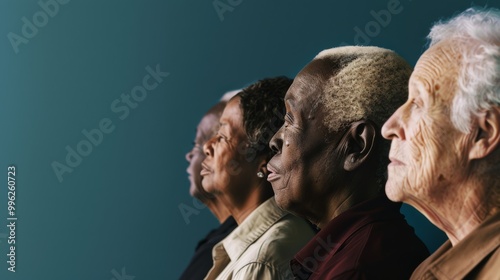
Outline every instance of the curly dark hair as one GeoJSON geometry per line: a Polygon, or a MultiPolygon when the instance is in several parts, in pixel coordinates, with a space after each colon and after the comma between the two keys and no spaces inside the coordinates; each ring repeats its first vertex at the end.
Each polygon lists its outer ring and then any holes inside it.
{"type": "Polygon", "coordinates": [[[273,136],[280,128],[284,122],[285,106],[284,99],[285,95],[293,80],[283,76],[272,78],[266,78],[255,83],[242,90],[237,96],[240,97],[240,104],[243,114],[243,125],[250,144],[246,157],[248,161],[253,161],[256,156],[265,155],[268,161],[274,154],[268,145],[270,140],[273,136]]]}

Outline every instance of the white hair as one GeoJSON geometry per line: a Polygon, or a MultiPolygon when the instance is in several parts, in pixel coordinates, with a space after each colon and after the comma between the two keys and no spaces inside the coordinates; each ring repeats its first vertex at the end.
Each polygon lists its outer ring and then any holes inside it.
{"type": "Polygon", "coordinates": [[[500,105],[500,10],[492,8],[470,8],[446,22],[439,22],[433,26],[428,37],[432,46],[443,40],[457,40],[464,43],[460,51],[462,62],[458,78],[456,82],[457,90],[451,109],[451,119],[454,126],[464,133],[469,133],[471,129],[471,118],[484,110],[490,109],[492,105],[500,105]]]}
{"type": "Polygon", "coordinates": [[[237,89],[239,90],[234,90],[226,92],[222,97],[221,96],[220,102],[227,102],[238,93],[241,92],[241,89],[237,89]]]}

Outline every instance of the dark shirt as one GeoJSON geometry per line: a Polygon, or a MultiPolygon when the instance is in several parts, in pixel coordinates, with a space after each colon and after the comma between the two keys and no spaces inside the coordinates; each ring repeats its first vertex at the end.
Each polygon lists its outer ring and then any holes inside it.
{"type": "Polygon", "coordinates": [[[291,269],[297,279],[409,279],[413,271],[423,260],[429,256],[429,252],[423,242],[416,236],[412,227],[408,225],[404,217],[400,212],[401,203],[393,203],[384,196],[380,196],[356,205],[333,219],[299,252],[291,262],[291,269]]]}
{"type": "Polygon", "coordinates": [[[191,260],[189,264],[181,276],[179,280],[191,280],[204,279],[208,272],[213,266],[212,252],[212,248],[223,239],[237,227],[237,224],[233,217],[229,217],[216,229],[210,231],[206,237],[199,242],[195,250],[195,253],[191,260]]]}

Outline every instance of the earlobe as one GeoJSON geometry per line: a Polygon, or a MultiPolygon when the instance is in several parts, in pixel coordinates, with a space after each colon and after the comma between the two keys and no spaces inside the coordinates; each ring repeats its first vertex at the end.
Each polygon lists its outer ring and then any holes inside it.
{"type": "Polygon", "coordinates": [[[478,159],[483,158],[487,156],[493,152],[498,146],[500,142],[500,108],[494,106],[487,111],[480,114],[477,118],[477,129],[476,136],[473,143],[469,153],[469,159],[478,159]]]}
{"type": "Polygon", "coordinates": [[[348,147],[344,161],[344,169],[347,171],[353,171],[359,167],[368,160],[371,154],[374,147],[377,131],[375,124],[373,122],[366,120],[368,121],[361,121],[353,123],[349,129],[348,134],[348,147]]]}
{"type": "Polygon", "coordinates": [[[263,172],[263,173],[266,177],[268,173],[267,166],[268,161],[264,159],[262,160],[261,161],[259,165],[258,172],[263,172]]]}

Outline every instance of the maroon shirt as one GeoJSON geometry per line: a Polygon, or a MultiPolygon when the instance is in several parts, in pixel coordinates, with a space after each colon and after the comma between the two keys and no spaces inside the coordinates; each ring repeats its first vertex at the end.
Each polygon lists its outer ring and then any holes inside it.
{"type": "Polygon", "coordinates": [[[408,225],[404,217],[400,212],[401,203],[393,203],[384,196],[380,196],[356,205],[338,216],[331,221],[299,252],[291,262],[291,269],[297,279],[408,279],[416,267],[430,255],[423,242],[416,236],[412,227],[408,225]]]}

